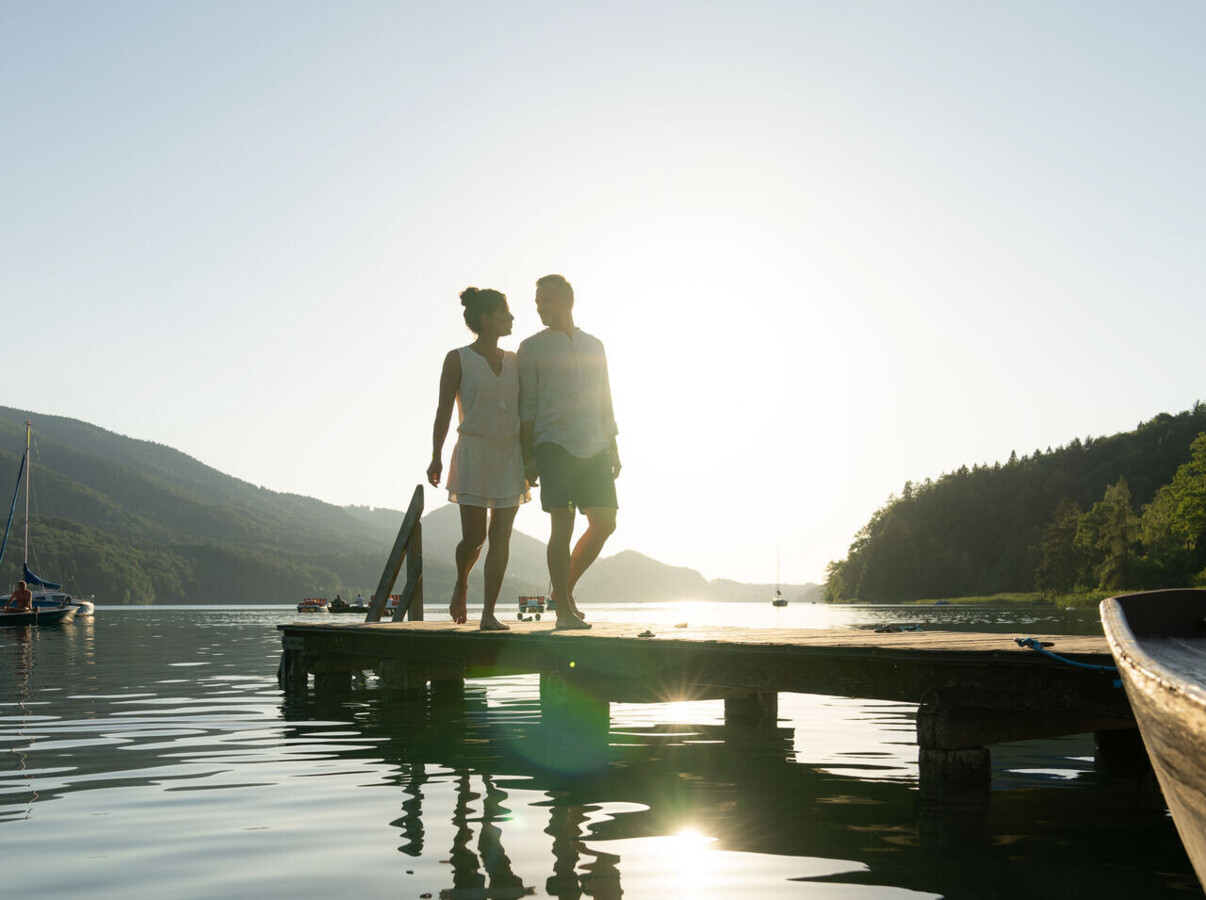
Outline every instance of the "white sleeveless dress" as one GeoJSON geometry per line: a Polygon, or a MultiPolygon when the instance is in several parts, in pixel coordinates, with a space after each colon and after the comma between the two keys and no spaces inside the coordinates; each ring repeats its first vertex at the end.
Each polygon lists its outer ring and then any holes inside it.
{"type": "Polygon", "coordinates": [[[469,348],[458,349],[461,365],[461,381],[456,397],[459,421],[457,442],[452,453],[447,483],[450,501],[458,504],[491,508],[517,506],[530,500],[523,468],[518,407],[519,380],[515,352],[504,351],[501,375],[496,375],[484,358],[469,348]]]}

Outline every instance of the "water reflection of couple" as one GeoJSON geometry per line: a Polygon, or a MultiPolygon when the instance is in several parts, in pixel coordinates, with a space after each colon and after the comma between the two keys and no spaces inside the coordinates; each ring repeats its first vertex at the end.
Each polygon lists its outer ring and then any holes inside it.
{"type": "Polygon", "coordinates": [[[615,527],[617,504],[614,482],[620,468],[606,359],[602,342],[574,326],[574,291],[565,277],[550,274],[538,280],[535,301],[539,318],[548,327],[522,342],[517,354],[500,349],[498,339],[511,333],[514,318],[502,292],[469,288],[460,295],[466,323],[477,337],[470,345],[449,352],[443,364],[428,481],[438,487],[443,471],[442,452],[455,399],[459,423],[447,479],[448,498],[459,505],[463,536],[455,551],[457,577],[449,612],[457,623],[466,623],[468,576],[488,538],[481,630],[507,630],[494,612],[509,557],[510,536],[518,506],[530,499],[529,488],[540,480],[542,507],[552,518],[547,558],[558,629],[589,628],[574,599],[574,586],[596,558],[615,527]],[[588,527],[570,552],[576,509],[586,515],[588,527]]]}
{"type": "MultiPolygon", "coordinates": [[[[509,796],[487,775],[480,776],[485,798],[472,790],[470,776],[462,773],[457,779],[457,803],[452,817],[456,830],[449,858],[453,872],[453,887],[440,893],[441,898],[452,900],[513,900],[536,893],[513,871],[512,862],[502,844],[502,823],[510,820],[511,814],[504,804],[509,796]],[[480,822],[476,855],[470,847],[473,822],[480,822]],[[483,800],[480,817],[474,815],[473,801],[483,800]]],[[[544,832],[552,836],[553,874],[546,879],[545,889],[548,896],[568,900],[576,900],[585,894],[598,900],[618,900],[622,895],[618,856],[589,849],[583,840],[583,827],[587,820],[586,808],[554,796],[549,804],[549,825],[544,832]],[[591,858],[586,864],[581,861],[584,855],[591,858]],[[579,866],[585,870],[580,876],[579,866]]]]}

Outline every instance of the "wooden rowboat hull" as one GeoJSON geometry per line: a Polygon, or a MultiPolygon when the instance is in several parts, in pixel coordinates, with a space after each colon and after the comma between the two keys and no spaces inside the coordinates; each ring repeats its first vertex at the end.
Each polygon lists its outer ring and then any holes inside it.
{"type": "Polygon", "coordinates": [[[1201,883],[1206,887],[1206,590],[1178,589],[1122,595],[1104,600],[1100,606],[1102,624],[1150,758],[1180,836],[1201,883]]]}

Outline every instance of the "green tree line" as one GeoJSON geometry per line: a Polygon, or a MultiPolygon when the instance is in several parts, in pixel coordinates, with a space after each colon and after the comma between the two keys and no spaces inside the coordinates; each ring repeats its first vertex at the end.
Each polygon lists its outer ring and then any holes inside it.
{"type": "Polygon", "coordinates": [[[910,482],[875,513],[855,537],[844,560],[829,563],[826,599],[888,602],[1038,590],[1051,596],[1079,589],[1121,590],[1206,584],[1206,407],[1201,402],[1180,415],[1161,414],[1132,431],[1105,438],[1077,440],[1065,447],[1021,457],[1013,454],[1007,463],[962,469],[918,485],[910,482]]]}

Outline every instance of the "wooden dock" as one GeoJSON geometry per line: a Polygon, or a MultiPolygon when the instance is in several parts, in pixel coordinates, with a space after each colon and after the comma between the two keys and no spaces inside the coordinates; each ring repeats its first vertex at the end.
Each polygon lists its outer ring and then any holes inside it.
{"type": "Polygon", "coordinates": [[[364,623],[297,623],[281,626],[283,651],[277,678],[287,692],[317,691],[347,690],[353,673],[376,670],[385,689],[406,697],[441,687],[446,694],[470,678],[537,673],[543,713],[606,724],[609,702],[665,702],[724,699],[726,724],[741,727],[773,723],[777,718],[778,694],[784,691],[916,703],[921,784],[955,792],[988,786],[990,743],[1093,732],[1098,738],[1099,755],[1117,754],[1122,762],[1143,748],[1104,637],[1019,635],[930,631],[881,633],[854,629],[760,629],[737,627],[658,627],[656,634],[645,625],[595,622],[590,630],[556,631],[553,621],[512,623],[509,632],[482,632],[472,625],[423,621],[422,533],[423,486],[415,489],[364,623]],[[393,622],[381,622],[384,606],[405,563],[407,577],[393,622]],[[1042,640],[1046,653],[1019,646],[1014,637],[1042,640]]]}
{"type": "Polygon", "coordinates": [[[352,671],[376,670],[385,688],[406,693],[496,675],[538,674],[545,713],[571,706],[605,708],[608,702],[664,702],[724,698],[726,721],[735,725],[775,721],[780,691],[918,703],[917,734],[923,764],[974,782],[987,777],[987,744],[1087,732],[1102,734],[1135,727],[1125,693],[1115,685],[1117,673],[1082,667],[1114,665],[1104,637],[969,633],[936,631],[888,633],[849,629],[761,629],[738,627],[663,627],[597,621],[590,631],[555,631],[553,622],[514,622],[508,632],[485,632],[448,622],[302,623],[281,625],[283,652],[279,675],[286,691],[308,690],[311,675],[316,690],[338,691],[349,684],[352,671]],[[1013,637],[1037,637],[1068,663],[1018,645],[1013,637]]]}

